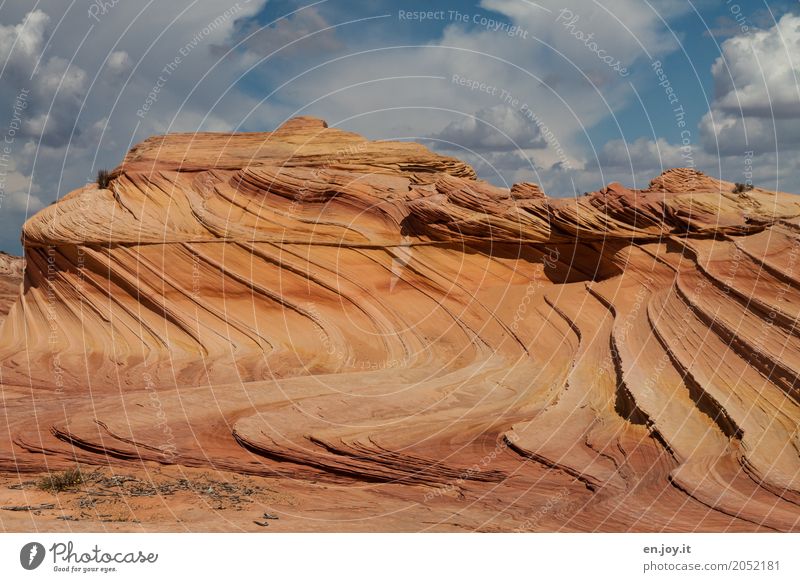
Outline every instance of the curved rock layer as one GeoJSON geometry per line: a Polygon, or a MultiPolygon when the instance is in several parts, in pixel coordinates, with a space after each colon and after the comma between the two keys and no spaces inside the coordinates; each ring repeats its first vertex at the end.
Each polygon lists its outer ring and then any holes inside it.
{"type": "Polygon", "coordinates": [[[0,322],[7,315],[12,305],[16,300],[18,296],[24,268],[24,262],[22,258],[12,256],[0,251],[0,322]]]}
{"type": "MultiPolygon", "coordinates": [[[[168,135],[149,139],[131,150],[106,189],[86,185],[27,221],[23,234],[27,265],[23,289],[2,327],[0,359],[7,430],[0,437],[0,468],[33,471],[81,462],[135,465],[143,460],[287,477],[364,487],[374,498],[423,516],[434,510],[458,516],[469,529],[709,531],[800,530],[800,330],[800,197],[757,189],[736,193],[733,185],[687,169],[669,170],[640,192],[615,184],[578,199],[550,199],[533,183],[502,189],[477,180],[470,166],[412,143],[372,142],[309,118],[296,118],[272,133],[168,135]]],[[[391,515],[384,515],[376,528],[393,529],[391,515]]]]}

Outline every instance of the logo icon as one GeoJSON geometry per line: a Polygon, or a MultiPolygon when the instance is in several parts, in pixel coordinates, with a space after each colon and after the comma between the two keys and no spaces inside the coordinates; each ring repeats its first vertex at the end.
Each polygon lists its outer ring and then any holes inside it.
{"type": "Polygon", "coordinates": [[[45,557],[45,549],[43,545],[37,542],[30,542],[23,546],[20,552],[20,562],[23,568],[27,570],[33,570],[40,566],[45,557]]]}

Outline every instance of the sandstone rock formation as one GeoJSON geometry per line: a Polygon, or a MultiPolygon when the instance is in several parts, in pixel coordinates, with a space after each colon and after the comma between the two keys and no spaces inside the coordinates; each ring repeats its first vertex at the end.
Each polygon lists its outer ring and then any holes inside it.
{"type": "Polygon", "coordinates": [[[16,257],[0,252],[0,322],[7,315],[11,306],[16,299],[20,292],[20,284],[22,280],[23,266],[23,261],[20,257],[16,257]]]}
{"type": "MultiPolygon", "coordinates": [[[[295,118],[269,134],[177,134],[151,138],[135,147],[113,173],[108,190],[86,185],[33,217],[24,225],[25,287],[0,330],[0,364],[8,429],[0,437],[0,468],[32,471],[79,462],[136,466],[141,460],[286,477],[287,486],[306,480],[330,482],[329,510],[356,486],[377,510],[393,508],[363,529],[408,529],[400,516],[472,529],[660,531],[799,530],[800,526],[800,331],[795,327],[800,310],[800,196],[757,189],[734,194],[734,185],[685,169],[667,171],[640,192],[615,183],[578,199],[550,199],[533,183],[502,189],[478,180],[470,166],[412,143],[371,142],[311,118],[295,118]]],[[[338,515],[319,528],[355,528],[353,515],[338,515]]]]}

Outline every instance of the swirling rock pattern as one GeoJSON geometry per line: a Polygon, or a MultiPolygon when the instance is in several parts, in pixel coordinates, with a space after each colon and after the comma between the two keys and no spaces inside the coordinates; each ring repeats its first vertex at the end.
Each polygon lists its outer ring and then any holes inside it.
{"type": "Polygon", "coordinates": [[[79,462],[129,466],[152,462],[285,477],[286,488],[311,480],[331,485],[323,504],[331,511],[356,488],[371,505],[372,520],[331,519],[320,529],[418,529],[729,531],[800,530],[800,388],[800,330],[800,197],[756,188],[745,192],[688,168],[667,171],[640,192],[615,183],[578,199],[550,199],[533,183],[502,189],[477,180],[471,167],[413,143],[373,142],[310,118],[294,118],[272,133],[168,135],[149,139],[130,151],[105,190],[89,184],[35,215],[23,228],[26,268],[23,288],[0,331],[0,359],[7,430],[0,437],[0,468],[33,471],[79,462]]]}
{"type": "Polygon", "coordinates": [[[19,289],[22,279],[22,275],[24,268],[24,262],[21,257],[16,257],[0,252],[0,321],[7,315],[10,308],[19,294],[19,289]]]}

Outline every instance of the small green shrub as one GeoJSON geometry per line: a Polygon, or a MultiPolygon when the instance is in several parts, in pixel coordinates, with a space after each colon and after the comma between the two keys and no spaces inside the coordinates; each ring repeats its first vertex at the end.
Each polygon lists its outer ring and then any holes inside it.
{"type": "Polygon", "coordinates": [[[733,193],[737,193],[737,194],[746,192],[752,190],[753,190],[754,186],[752,184],[736,183],[735,182],[735,186],[733,190],[733,193]]]}
{"type": "Polygon", "coordinates": [[[59,473],[50,473],[48,476],[41,479],[38,485],[40,489],[54,493],[61,492],[79,486],[84,482],[84,478],[79,468],[75,468],[59,473]]]}

